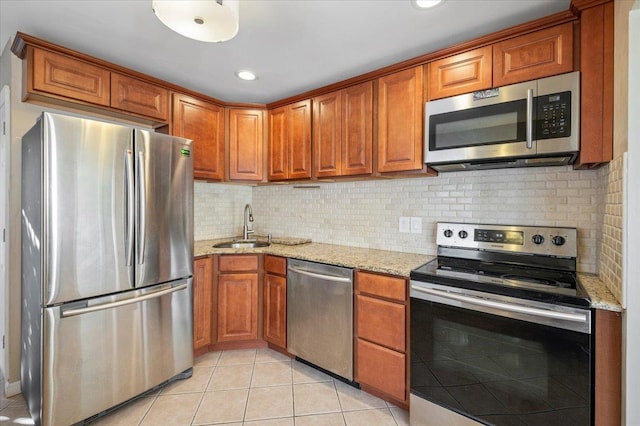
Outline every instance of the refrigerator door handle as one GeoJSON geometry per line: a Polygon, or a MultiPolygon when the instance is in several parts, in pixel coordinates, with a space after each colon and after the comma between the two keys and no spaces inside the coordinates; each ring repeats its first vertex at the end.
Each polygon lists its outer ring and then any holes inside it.
{"type": "Polygon", "coordinates": [[[135,209],[134,204],[134,177],[132,152],[129,148],[125,152],[125,211],[125,256],[126,266],[132,266],[133,262],[134,236],[134,213],[135,209]]]}
{"type": "Polygon", "coordinates": [[[147,300],[156,298],[185,289],[189,286],[185,283],[176,286],[157,291],[140,296],[117,301],[82,308],[63,310],[61,310],[61,316],[62,318],[75,316],[98,311],[114,308],[130,304],[138,303],[147,300]]]}
{"type": "Polygon", "coordinates": [[[137,237],[138,243],[138,264],[143,264],[144,260],[146,244],[146,187],[144,163],[144,153],[139,151],[138,156],[138,203],[138,233],[137,237]]]}

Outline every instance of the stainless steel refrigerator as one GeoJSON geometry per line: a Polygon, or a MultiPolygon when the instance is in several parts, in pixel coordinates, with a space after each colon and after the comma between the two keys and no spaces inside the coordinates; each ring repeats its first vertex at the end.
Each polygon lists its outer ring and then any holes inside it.
{"type": "Polygon", "coordinates": [[[44,112],[37,123],[22,139],[22,348],[21,385],[29,410],[37,424],[50,425],[72,424],[98,414],[175,377],[189,377],[192,371],[193,173],[191,141],[115,124],[44,112]]]}

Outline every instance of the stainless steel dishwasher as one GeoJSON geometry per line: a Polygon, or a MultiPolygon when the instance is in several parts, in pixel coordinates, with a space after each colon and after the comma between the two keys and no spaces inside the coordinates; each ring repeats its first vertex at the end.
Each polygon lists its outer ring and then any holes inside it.
{"type": "Polygon", "coordinates": [[[312,262],[289,259],[287,279],[287,350],[301,359],[353,382],[353,270],[346,268],[312,262]]]}

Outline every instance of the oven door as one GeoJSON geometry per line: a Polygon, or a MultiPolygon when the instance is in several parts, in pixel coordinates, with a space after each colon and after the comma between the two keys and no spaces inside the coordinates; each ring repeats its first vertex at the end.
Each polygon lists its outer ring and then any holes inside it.
{"type": "Polygon", "coordinates": [[[412,424],[470,424],[520,425],[535,424],[588,425],[592,423],[591,360],[591,315],[590,310],[554,305],[411,280],[411,372],[412,424]],[[449,413],[452,418],[443,420],[442,413],[449,413]],[[433,407],[435,413],[424,413],[429,407],[433,407]],[[436,423],[426,419],[438,418],[436,423]]]}

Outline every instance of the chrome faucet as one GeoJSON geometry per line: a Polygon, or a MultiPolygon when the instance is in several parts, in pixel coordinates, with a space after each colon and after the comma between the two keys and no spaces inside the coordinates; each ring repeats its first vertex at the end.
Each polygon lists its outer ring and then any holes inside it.
{"type": "Polygon", "coordinates": [[[244,216],[243,235],[243,239],[247,241],[249,234],[253,234],[255,230],[249,229],[249,222],[253,222],[254,220],[252,212],[252,209],[250,204],[246,204],[244,210],[244,216]]]}

